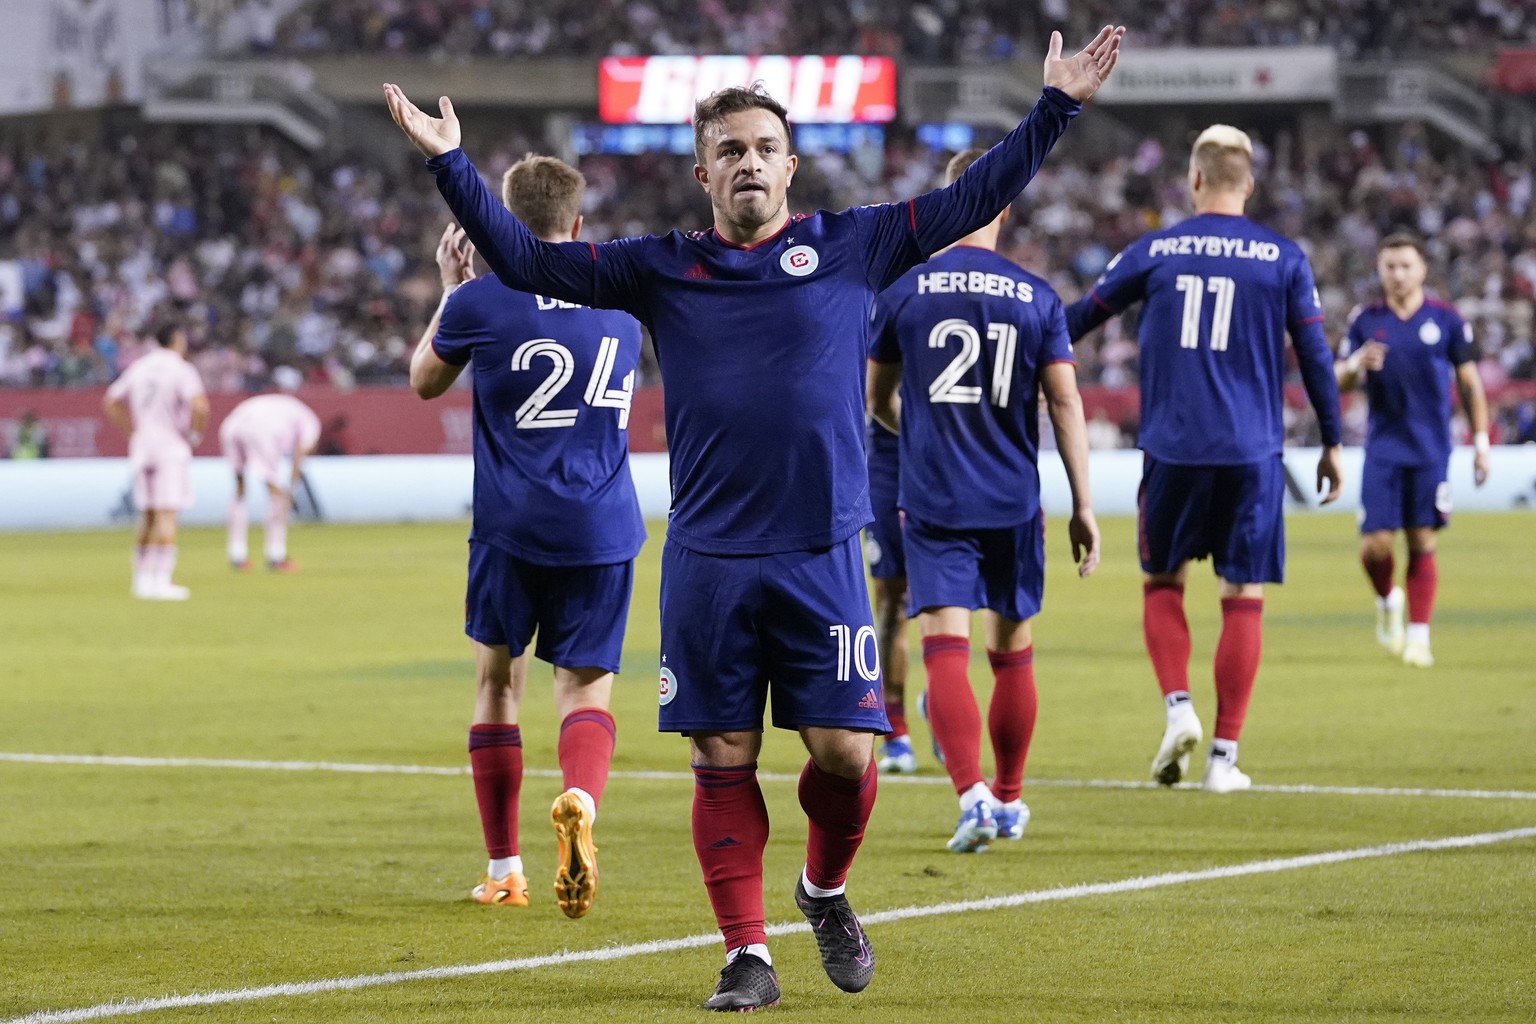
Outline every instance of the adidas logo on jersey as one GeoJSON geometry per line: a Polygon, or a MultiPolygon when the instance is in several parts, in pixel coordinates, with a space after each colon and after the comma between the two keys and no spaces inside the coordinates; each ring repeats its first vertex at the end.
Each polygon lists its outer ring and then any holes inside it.
{"type": "Polygon", "coordinates": [[[870,689],[858,702],[858,707],[862,709],[877,709],[881,707],[881,703],[874,690],[870,689]]]}

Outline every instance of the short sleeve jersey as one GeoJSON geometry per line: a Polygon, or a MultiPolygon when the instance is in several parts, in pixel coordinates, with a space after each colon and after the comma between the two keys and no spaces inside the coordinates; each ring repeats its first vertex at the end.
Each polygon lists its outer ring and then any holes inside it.
{"type": "MultiPolygon", "coordinates": [[[[1074,338],[1091,305],[1114,314],[1141,300],[1145,304],[1139,319],[1141,417],[1138,446],[1161,462],[1191,465],[1243,465],[1277,456],[1282,448],[1286,334],[1322,320],[1323,314],[1309,263],[1297,244],[1241,216],[1201,214],[1138,238],[1113,260],[1090,292],[1067,312],[1074,338]]],[[[1318,352],[1297,350],[1298,359],[1331,365],[1331,355],[1318,333],[1318,352]]]]}
{"type": "Polygon", "coordinates": [[[232,432],[269,440],[281,454],[291,456],[296,449],[309,449],[315,445],[321,432],[319,417],[303,402],[289,394],[262,394],[245,400],[232,410],[227,421],[232,432]]]}
{"type": "Polygon", "coordinates": [[[871,357],[878,362],[902,363],[900,506],[925,523],[956,529],[1010,527],[1029,521],[1039,512],[1038,444],[1038,395],[1043,367],[1056,362],[1073,362],[1062,303],[1047,282],[988,249],[958,245],[908,273],[878,298],[871,357]]]}
{"type": "Polygon", "coordinates": [[[186,435],[190,429],[192,400],[206,392],[196,368],[173,350],[157,346],[130,364],[108,388],[107,397],[126,402],[133,424],[130,453],[136,456],[147,453],[150,449],[187,448],[186,435]]]}
{"type": "Polygon", "coordinates": [[[1348,328],[1342,354],[1346,357],[1373,340],[1388,347],[1382,369],[1365,374],[1364,390],[1369,402],[1366,458],[1394,465],[1443,464],[1450,454],[1451,391],[1454,368],[1473,360],[1469,328],[1453,306],[1427,299],[1412,315],[1403,320],[1383,302],[1371,303],[1360,310],[1348,328]]]}
{"type": "Polygon", "coordinates": [[[640,325],[624,313],[593,309],[512,290],[489,275],[464,284],[449,297],[432,343],[435,354],[447,364],[472,367],[474,474],[472,540],[494,545],[525,561],[552,566],[614,564],[636,557],[646,534],[628,462],[627,424],[641,342],[640,325]]]}

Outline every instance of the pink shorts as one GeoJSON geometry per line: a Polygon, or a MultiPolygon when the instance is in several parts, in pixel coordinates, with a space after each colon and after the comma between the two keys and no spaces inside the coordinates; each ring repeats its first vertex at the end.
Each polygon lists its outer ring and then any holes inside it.
{"type": "Polygon", "coordinates": [[[133,489],[135,505],[140,511],[153,510],[184,510],[193,504],[190,454],[183,456],[173,453],[164,453],[155,459],[136,462],[133,489]]]}
{"type": "Polygon", "coordinates": [[[250,475],[251,480],[284,489],[286,482],[280,473],[283,456],[275,439],[268,436],[255,436],[238,431],[221,434],[221,448],[236,475],[250,475]]]}

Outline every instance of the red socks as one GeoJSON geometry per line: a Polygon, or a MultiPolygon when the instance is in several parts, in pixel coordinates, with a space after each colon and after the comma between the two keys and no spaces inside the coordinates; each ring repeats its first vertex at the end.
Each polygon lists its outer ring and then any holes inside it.
{"type": "Polygon", "coordinates": [[[562,721],[556,754],[562,771],[564,789],[580,788],[592,797],[594,806],[599,804],[608,776],[615,744],[616,735],[614,719],[607,710],[584,706],[573,711],[562,721]]]}
{"type": "Polygon", "coordinates": [[[1408,622],[1418,624],[1429,624],[1431,617],[1436,594],[1438,574],[1434,551],[1421,552],[1410,552],[1406,580],[1408,622]]]}
{"type": "Polygon", "coordinates": [[[1004,653],[989,651],[988,655],[996,680],[988,715],[988,727],[996,763],[996,777],[992,790],[995,797],[1005,803],[1020,798],[1026,758],[1037,714],[1037,695],[1033,667],[1033,646],[1020,651],[1004,653]]]}
{"type": "Polygon", "coordinates": [[[523,774],[523,752],[518,724],[473,724],[469,731],[469,749],[474,787],[488,856],[494,860],[518,855],[518,801],[523,774]]]}
{"type": "Polygon", "coordinates": [[[944,754],[945,766],[958,794],[984,780],[979,765],[980,751],[980,715],[967,675],[970,648],[968,638],[954,635],[935,635],[922,638],[923,656],[928,678],[928,711],[931,729],[944,754]]]}
{"type": "Polygon", "coordinates": [[[1144,604],[1143,627],[1145,644],[1161,691],[1165,695],[1189,689],[1188,671],[1191,649],[1191,640],[1183,605],[1184,587],[1179,584],[1158,584],[1144,583],[1144,604]]]}
{"type": "Polygon", "coordinates": [[[904,701],[893,701],[887,700],[884,706],[891,728],[889,733],[885,734],[885,738],[904,737],[908,735],[908,729],[905,717],[904,701]]]}
{"type": "Polygon", "coordinates": [[[1390,550],[1382,559],[1372,559],[1362,554],[1361,563],[1378,597],[1385,598],[1389,595],[1392,588],[1395,568],[1395,560],[1390,550]]]}
{"type": "Polygon", "coordinates": [[[1222,631],[1215,654],[1214,671],[1217,700],[1217,714],[1213,738],[1237,742],[1244,721],[1259,664],[1262,645],[1262,614],[1263,602],[1261,598],[1223,598],[1221,602],[1223,621],[1222,631]]]}
{"type": "Polygon", "coordinates": [[[692,809],[692,834],[706,889],[727,949],[766,942],[765,917],[762,882],[763,854],[769,834],[768,813],[756,775],[756,762],[743,767],[715,768],[694,765],[695,791],[692,809]]]}
{"type": "Polygon", "coordinates": [[[850,780],[822,771],[813,760],[808,760],[800,777],[798,791],[800,803],[809,820],[805,874],[812,885],[824,889],[834,889],[844,884],[849,868],[860,845],[875,802],[878,780],[875,764],[871,761],[861,779],[850,780]]]}

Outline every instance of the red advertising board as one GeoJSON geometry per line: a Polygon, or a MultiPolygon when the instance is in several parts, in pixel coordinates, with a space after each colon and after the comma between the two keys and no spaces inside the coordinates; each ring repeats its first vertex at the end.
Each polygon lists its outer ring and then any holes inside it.
{"type": "MultiPolygon", "coordinates": [[[[435,400],[425,401],[406,389],[374,389],[343,391],[327,388],[303,388],[296,395],[318,414],[323,426],[319,450],[320,454],[467,454],[471,452],[472,406],[468,390],[454,389],[435,400]]],[[[50,457],[104,457],[127,455],[127,440],[101,414],[104,389],[76,390],[0,390],[0,457],[9,452],[19,418],[28,411],[39,419],[47,435],[50,457]]],[[[629,427],[632,451],[665,451],[660,389],[638,389],[633,397],[629,427]]],[[[196,455],[218,455],[217,430],[222,421],[245,394],[211,394],[211,421],[196,455]]]]}
{"type": "Polygon", "coordinates": [[[813,123],[888,122],[894,119],[896,107],[895,62],[889,57],[847,55],[835,56],[788,56],[680,55],[641,57],[608,57],[599,65],[599,113],[605,123],[685,124],[691,121],[696,101],[720,89],[762,81],[768,92],[786,106],[791,122],[813,123]]]}

